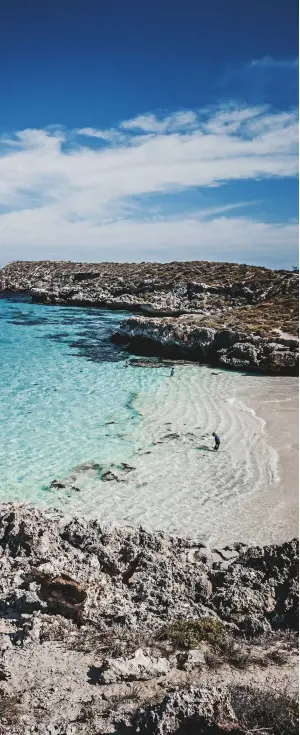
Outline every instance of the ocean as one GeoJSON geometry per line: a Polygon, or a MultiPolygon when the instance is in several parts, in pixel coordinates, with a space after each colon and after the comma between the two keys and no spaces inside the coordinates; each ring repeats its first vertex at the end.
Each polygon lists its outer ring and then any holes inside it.
{"type": "MultiPolygon", "coordinates": [[[[0,478],[0,501],[16,500],[54,507],[68,514],[96,515],[105,522],[139,525],[180,535],[193,535],[205,541],[212,539],[232,522],[232,515],[242,514],[245,501],[249,503],[260,487],[272,486],[278,482],[277,454],[264,435],[265,422],[249,407],[245,398],[255,386],[255,377],[193,364],[175,364],[175,376],[170,378],[170,368],[125,367],[125,359],[131,357],[111,342],[111,335],[126,314],[113,311],[32,304],[29,297],[3,294],[0,300],[0,389],[1,411],[0,478]],[[214,452],[213,430],[221,436],[220,452],[214,452]]],[[[233,539],[238,540],[238,529],[233,539]]]]}

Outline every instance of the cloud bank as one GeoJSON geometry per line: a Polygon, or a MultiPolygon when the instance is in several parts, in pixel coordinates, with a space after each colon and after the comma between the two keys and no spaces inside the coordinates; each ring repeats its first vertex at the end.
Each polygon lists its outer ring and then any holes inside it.
{"type": "Polygon", "coordinates": [[[293,222],[271,223],[258,220],[250,213],[239,215],[239,207],[245,209],[246,202],[233,202],[195,210],[188,206],[188,194],[196,188],[202,190],[228,186],[231,182],[275,178],[296,177],[298,172],[297,144],[298,140],[297,111],[277,112],[265,107],[245,107],[229,105],[213,109],[179,111],[166,115],[142,114],[109,130],[89,128],[67,131],[60,128],[21,130],[0,138],[0,247],[2,263],[16,258],[29,259],[55,258],[90,260],[163,260],[198,258],[263,262],[273,265],[294,262],[297,245],[297,224],[293,222]],[[178,212],[170,211],[168,204],[173,195],[179,203],[178,212]],[[184,194],[184,204],[179,201],[184,194]]]}

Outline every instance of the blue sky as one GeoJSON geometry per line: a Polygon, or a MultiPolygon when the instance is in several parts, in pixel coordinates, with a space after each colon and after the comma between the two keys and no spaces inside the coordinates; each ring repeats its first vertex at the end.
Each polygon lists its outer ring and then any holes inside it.
{"type": "Polygon", "coordinates": [[[294,0],[212,0],[208,3],[192,0],[108,0],[54,0],[44,3],[33,0],[2,0],[0,11],[0,263],[13,259],[148,260],[204,259],[249,262],[276,267],[290,267],[297,262],[298,183],[297,178],[298,3],[294,0]]]}

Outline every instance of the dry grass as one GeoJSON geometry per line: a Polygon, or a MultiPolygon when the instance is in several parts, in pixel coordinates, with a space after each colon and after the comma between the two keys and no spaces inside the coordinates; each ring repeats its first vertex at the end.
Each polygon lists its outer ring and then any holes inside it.
{"type": "Polygon", "coordinates": [[[252,686],[247,687],[235,686],[230,688],[231,699],[233,706],[239,725],[245,731],[245,735],[298,735],[298,730],[299,714],[298,699],[285,692],[279,692],[272,689],[259,689],[252,686]]]}
{"type": "Polygon", "coordinates": [[[22,704],[22,694],[9,695],[2,693],[0,696],[0,732],[7,732],[7,727],[15,724],[18,722],[23,711],[22,704]]]}
{"type": "Polygon", "coordinates": [[[297,300],[279,300],[271,304],[259,304],[256,306],[246,308],[241,306],[219,315],[217,314],[211,317],[197,317],[197,324],[216,329],[230,329],[247,333],[253,333],[262,336],[270,336],[273,330],[275,336],[277,336],[275,330],[280,329],[284,332],[295,336],[299,334],[298,304],[297,300]]]}
{"type": "Polygon", "coordinates": [[[227,664],[238,669],[246,669],[252,666],[257,666],[263,668],[267,668],[271,665],[283,666],[287,664],[292,653],[296,653],[298,649],[296,636],[283,633],[277,636],[266,636],[255,642],[250,642],[243,639],[236,639],[231,635],[228,634],[215,643],[205,655],[206,663],[209,668],[216,669],[225,664],[227,664]]]}

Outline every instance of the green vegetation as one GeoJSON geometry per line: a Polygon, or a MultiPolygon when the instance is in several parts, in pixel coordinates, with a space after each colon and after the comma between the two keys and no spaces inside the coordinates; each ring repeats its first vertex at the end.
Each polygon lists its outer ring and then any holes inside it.
{"type": "Polygon", "coordinates": [[[164,629],[162,637],[171,640],[176,647],[188,649],[197,647],[202,642],[206,642],[215,645],[219,644],[226,636],[226,628],[219,620],[208,617],[195,620],[179,620],[169,625],[164,629]]]}

